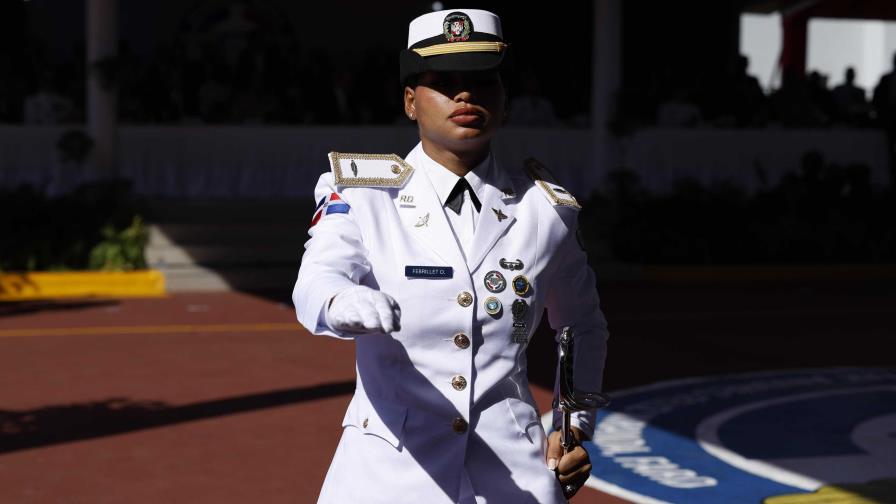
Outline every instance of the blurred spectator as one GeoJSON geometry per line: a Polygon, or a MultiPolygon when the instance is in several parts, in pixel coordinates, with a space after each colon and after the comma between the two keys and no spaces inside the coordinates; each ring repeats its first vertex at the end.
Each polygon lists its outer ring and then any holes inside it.
{"type": "Polygon", "coordinates": [[[183,41],[182,54],[183,59],[179,68],[181,87],[180,92],[183,100],[182,109],[185,121],[190,122],[198,120],[201,115],[200,110],[200,90],[206,76],[201,46],[195,37],[188,37],[183,41]]]}
{"type": "Polygon", "coordinates": [[[24,123],[31,125],[47,125],[60,124],[71,121],[74,110],[74,105],[72,101],[58,92],[54,76],[47,72],[40,80],[37,90],[33,93],[26,96],[24,100],[24,123]]]}
{"type": "Polygon", "coordinates": [[[119,71],[117,80],[119,88],[118,93],[118,111],[120,120],[128,122],[138,121],[144,107],[138,91],[142,81],[141,63],[136,55],[131,51],[130,47],[125,41],[118,45],[118,67],[119,71]]]}
{"type": "Polygon", "coordinates": [[[699,125],[702,120],[700,109],[691,98],[692,92],[682,86],[678,86],[670,99],[662,102],[658,108],[656,121],[658,126],[663,127],[694,127],[699,125]]]}
{"type": "Polygon", "coordinates": [[[231,117],[231,106],[233,95],[232,79],[225,65],[213,64],[210,70],[211,78],[202,84],[199,90],[199,98],[200,114],[203,120],[210,123],[225,122],[231,117]]]}
{"type": "Polygon", "coordinates": [[[350,71],[341,68],[336,70],[333,78],[331,92],[334,106],[330,112],[335,123],[343,124],[357,122],[361,115],[362,110],[359,108],[353,92],[354,84],[354,76],[350,71]]]}
{"type": "Polygon", "coordinates": [[[556,125],[558,121],[552,103],[542,95],[540,82],[532,70],[524,72],[522,92],[515,97],[511,99],[507,123],[511,125],[542,126],[556,125]]]}
{"type": "Polygon", "coordinates": [[[273,102],[273,97],[265,93],[260,74],[255,74],[250,87],[238,93],[233,104],[232,117],[235,121],[246,124],[259,124],[264,122],[273,115],[273,110],[276,106],[273,102]]]}
{"type": "Polygon", "coordinates": [[[250,41],[258,26],[247,17],[247,4],[241,1],[229,4],[227,10],[227,17],[216,23],[212,29],[217,35],[223,57],[223,63],[232,70],[240,63],[250,45],[250,41]]]}
{"type": "Polygon", "coordinates": [[[397,69],[397,64],[391,53],[375,50],[371,48],[364,52],[362,68],[356,74],[365,76],[365,80],[370,82],[370,85],[360,86],[355,89],[359,103],[363,105],[361,121],[366,123],[391,124],[395,123],[408,124],[408,120],[403,111],[403,87],[398,84],[396,79],[397,69]]]}
{"type": "Polygon", "coordinates": [[[819,93],[810,91],[810,86],[804,78],[796,72],[789,71],[784,73],[781,87],[772,93],[770,100],[772,118],[784,126],[793,127],[819,126],[825,123],[826,118],[817,105],[811,100],[819,93]]]}
{"type": "Polygon", "coordinates": [[[333,73],[328,54],[323,51],[316,51],[313,55],[303,81],[307,87],[307,95],[312,98],[308,101],[308,115],[310,123],[319,124],[331,124],[338,123],[339,119],[333,112],[337,106],[332,83],[333,73]]]}
{"type": "Polygon", "coordinates": [[[158,48],[150,64],[146,66],[139,87],[139,95],[144,107],[146,120],[158,123],[172,122],[180,117],[181,113],[174,94],[180,87],[178,76],[169,69],[173,66],[164,63],[174,60],[168,48],[158,48]]]}
{"type": "Polygon", "coordinates": [[[809,100],[813,107],[815,116],[813,118],[815,121],[809,124],[815,126],[825,125],[829,123],[834,114],[834,104],[832,94],[827,85],[827,76],[817,71],[811,71],[808,76],[807,81],[807,87],[809,95],[809,100]]]}
{"type": "Polygon", "coordinates": [[[715,108],[714,122],[720,125],[743,126],[753,126],[766,121],[766,98],[757,78],[748,74],[749,58],[743,55],[738,55],[729,61],[724,79],[716,85],[719,89],[714,90],[716,98],[719,102],[713,104],[715,108]]]}
{"type": "Polygon", "coordinates": [[[865,90],[855,85],[854,81],[856,76],[855,71],[853,67],[848,67],[845,72],[845,82],[834,88],[832,94],[835,116],[840,121],[853,125],[863,125],[867,120],[869,111],[866,96],[865,90]]]}
{"type": "Polygon", "coordinates": [[[893,60],[893,70],[883,75],[874,90],[872,101],[877,121],[887,132],[887,143],[891,181],[896,182],[896,53],[894,53],[893,60]]]}
{"type": "Polygon", "coordinates": [[[893,60],[893,70],[883,75],[874,90],[872,101],[874,110],[879,123],[890,130],[896,122],[896,53],[894,53],[893,60]]]}

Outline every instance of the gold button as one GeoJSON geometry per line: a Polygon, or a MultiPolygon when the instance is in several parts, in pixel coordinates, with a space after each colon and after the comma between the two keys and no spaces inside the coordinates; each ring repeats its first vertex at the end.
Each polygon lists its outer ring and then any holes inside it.
{"type": "Polygon", "coordinates": [[[454,336],[453,340],[455,345],[459,348],[464,349],[468,348],[470,344],[469,338],[463,333],[459,333],[454,336]]]}
{"type": "Polygon", "coordinates": [[[365,430],[368,426],[368,420],[369,419],[365,418],[362,423],[363,428],[365,428],[365,430]]]}
{"type": "Polygon", "coordinates": [[[471,293],[466,291],[462,291],[457,297],[457,301],[459,305],[463,307],[467,307],[471,305],[473,301],[473,297],[471,293]]]}
{"type": "Polygon", "coordinates": [[[393,174],[397,174],[401,173],[401,170],[399,166],[394,164],[391,166],[391,170],[393,174]]]}
{"type": "Polygon", "coordinates": [[[456,433],[461,434],[467,431],[468,427],[467,421],[460,417],[456,417],[452,422],[452,428],[456,433]]]}
{"type": "Polygon", "coordinates": [[[467,380],[462,376],[458,375],[453,377],[451,382],[454,389],[460,391],[465,389],[467,385],[467,380]]]}

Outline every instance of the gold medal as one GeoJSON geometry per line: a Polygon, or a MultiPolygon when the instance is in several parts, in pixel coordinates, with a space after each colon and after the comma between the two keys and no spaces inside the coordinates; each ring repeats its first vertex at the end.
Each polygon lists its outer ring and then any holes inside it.
{"type": "Polygon", "coordinates": [[[512,286],[515,293],[519,296],[525,296],[531,291],[531,286],[526,276],[522,275],[518,275],[512,279],[512,286]]]}

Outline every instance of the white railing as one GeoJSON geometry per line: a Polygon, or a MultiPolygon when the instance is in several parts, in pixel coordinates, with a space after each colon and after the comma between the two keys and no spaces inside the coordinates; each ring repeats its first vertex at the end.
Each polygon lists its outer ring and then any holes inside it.
{"type": "MultiPolygon", "coordinates": [[[[876,130],[805,130],[645,129],[614,143],[616,161],[601,163],[597,151],[598,142],[591,130],[562,128],[505,128],[500,132],[494,144],[496,154],[506,168],[521,167],[523,159],[532,156],[542,161],[575,193],[585,195],[602,186],[606,172],[623,166],[637,172],[647,188],[661,192],[670,188],[677,177],[690,176],[707,183],[726,179],[749,190],[758,188],[757,168],[764,172],[772,185],[785,173],[799,170],[801,157],[809,150],[819,151],[828,162],[866,164],[871,170],[873,181],[880,186],[887,183],[886,135],[876,130]]],[[[353,152],[394,153],[404,156],[418,140],[415,128],[406,126],[321,127],[211,126],[122,126],[119,131],[119,173],[133,180],[136,191],[141,194],[182,197],[309,197],[320,173],[328,169],[326,154],[333,150],[353,152]]],[[[56,144],[66,127],[0,126],[0,188],[29,183],[47,188],[51,192],[61,192],[90,177],[86,169],[72,162],[62,162],[56,144]]]]}

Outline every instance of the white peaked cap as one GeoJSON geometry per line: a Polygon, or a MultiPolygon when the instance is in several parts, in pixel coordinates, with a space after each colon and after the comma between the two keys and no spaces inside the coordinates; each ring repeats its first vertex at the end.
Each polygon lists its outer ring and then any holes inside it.
{"type": "Polygon", "coordinates": [[[473,31],[491,34],[503,39],[500,18],[492,12],[476,9],[451,9],[428,13],[420,16],[410,22],[408,37],[408,48],[421,41],[439,35],[443,34],[443,23],[447,15],[457,12],[466,14],[473,26],[473,31]]]}
{"type": "Polygon", "coordinates": [[[410,77],[430,71],[441,72],[464,71],[485,71],[506,69],[510,65],[507,55],[509,46],[503,39],[500,19],[495,14],[488,11],[476,9],[453,9],[428,13],[414,19],[409,26],[408,47],[399,53],[400,80],[404,86],[410,77]]]}

